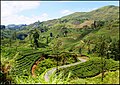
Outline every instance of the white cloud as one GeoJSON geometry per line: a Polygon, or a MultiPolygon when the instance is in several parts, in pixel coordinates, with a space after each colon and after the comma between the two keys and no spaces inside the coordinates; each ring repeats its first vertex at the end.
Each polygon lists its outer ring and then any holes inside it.
{"type": "Polygon", "coordinates": [[[11,15],[11,17],[6,17],[1,19],[1,23],[6,25],[11,24],[15,24],[13,23],[18,24],[30,24],[35,22],[39,20],[39,21],[43,21],[44,19],[44,21],[49,19],[49,17],[47,13],[43,13],[42,15],[36,16],[28,17],[21,15],[20,16],[16,15],[11,15]]]}
{"type": "Polygon", "coordinates": [[[62,9],[61,14],[67,15],[73,13],[72,11],[68,10],[63,10],[62,9]]]}
{"type": "MultiPolygon", "coordinates": [[[[31,22],[29,21],[33,21],[38,18],[38,16],[30,18],[31,17],[22,16],[24,15],[20,15],[19,16],[20,12],[33,9],[37,8],[40,4],[40,2],[38,1],[1,1],[1,24],[6,24],[4,25],[9,24],[13,23],[11,24],[16,23],[14,24],[18,23],[22,23],[27,24],[31,22]]],[[[44,14],[44,19],[46,17],[44,14]]]]}
{"type": "Polygon", "coordinates": [[[2,1],[1,4],[1,15],[2,17],[9,16],[13,14],[19,13],[20,12],[26,10],[32,9],[38,7],[40,4],[40,2],[34,1],[2,1]]]}

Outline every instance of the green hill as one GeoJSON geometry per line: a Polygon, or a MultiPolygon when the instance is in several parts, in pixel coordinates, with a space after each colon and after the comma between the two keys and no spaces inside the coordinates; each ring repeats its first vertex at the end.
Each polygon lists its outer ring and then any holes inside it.
{"type": "Polygon", "coordinates": [[[40,27],[44,26],[49,27],[55,26],[57,24],[64,24],[62,23],[70,25],[72,27],[71,25],[78,25],[82,23],[87,19],[88,20],[93,20],[98,21],[98,20],[102,21],[115,20],[117,19],[118,21],[119,17],[119,7],[117,6],[110,5],[108,6],[102,7],[98,9],[88,12],[76,12],[72,14],[62,17],[62,18],[50,20],[41,22],[40,23],[36,22],[30,25],[30,27],[34,27],[34,25],[38,23],[40,27]]]}
{"type": "MultiPolygon", "coordinates": [[[[91,40],[93,42],[97,41],[99,35],[104,35],[109,36],[113,39],[119,40],[119,7],[117,6],[110,5],[108,6],[102,7],[98,9],[88,12],[76,12],[67,16],[62,17],[62,18],[45,21],[41,22],[39,21],[29,25],[24,29],[22,30],[17,30],[16,35],[22,33],[28,34],[27,38],[24,39],[27,41],[29,40],[30,31],[36,29],[39,31],[40,37],[39,42],[44,43],[48,42],[46,43],[50,46],[52,46],[53,44],[57,44],[57,41],[63,42],[62,43],[60,47],[67,51],[69,50],[73,50],[76,52],[78,52],[78,50],[81,45],[81,41],[87,40],[91,40]],[[51,32],[53,35],[53,37],[51,39],[50,34],[51,32]],[[44,30],[43,32],[41,31],[44,30]]],[[[7,32],[9,31],[2,30],[3,35],[6,35],[6,31],[7,32]]],[[[12,32],[15,30],[11,31],[10,29],[11,32],[9,33],[13,34],[12,32]]],[[[10,38],[10,34],[6,36],[9,36],[10,38]]],[[[85,49],[87,49],[86,47],[85,49]]]]}
{"type": "Polygon", "coordinates": [[[77,18],[86,19],[99,20],[106,20],[104,21],[114,19],[118,19],[119,8],[120,7],[111,5],[109,6],[105,6],[95,10],[88,12],[77,12],[67,16],[61,18],[64,19],[73,19],[77,18]]]}
{"type": "MultiPolygon", "coordinates": [[[[18,30],[5,29],[1,30],[1,62],[2,60],[1,64],[6,79],[6,74],[7,74],[14,77],[11,78],[16,82],[14,83],[35,83],[40,82],[45,83],[43,79],[44,74],[48,69],[53,67],[57,65],[65,65],[76,62],[76,57],[88,57],[91,59],[86,62],[80,64],[66,69],[64,71],[68,72],[72,71],[72,77],[75,77],[74,79],[70,77],[72,83],[76,82],[79,83],[81,82],[86,84],[87,83],[91,83],[91,80],[93,80],[92,83],[101,83],[100,78],[97,74],[101,74],[102,70],[98,67],[103,67],[103,64],[107,66],[105,66],[106,73],[110,73],[109,75],[105,75],[104,82],[102,82],[103,83],[118,83],[118,71],[114,72],[108,72],[110,71],[114,71],[118,69],[118,60],[120,60],[119,55],[120,57],[119,46],[119,8],[120,7],[111,5],[109,6],[101,7],[101,8],[88,12],[76,12],[72,14],[56,19],[45,21],[42,22],[38,21],[27,26],[24,29],[18,30]],[[31,66],[33,69],[34,65],[36,69],[35,73],[39,76],[35,78],[32,78],[31,73],[31,66]],[[43,60],[39,62],[38,67],[36,63],[41,56],[43,56],[43,60]],[[101,60],[105,58],[105,62],[101,61],[101,60]],[[19,75],[23,75],[23,78],[19,77],[19,75]],[[108,81],[109,79],[111,80],[112,79],[114,81],[108,81]],[[45,53],[45,56],[41,55],[45,53]],[[95,78],[93,78],[97,76],[96,75],[99,77],[95,78]],[[87,77],[91,77],[92,78],[87,78],[87,77]],[[79,78],[76,80],[75,78],[79,78]],[[85,79],[80,79],[83,78],[85,79]]],[[[56,83],[57,80],[53,78],[54,79],[50,79],[56,83]]],[[[3,73],[1,73],[2,77],[4,77],[3,73]]],[[[60,79],[59,80],[63,82],[60,77],[60,79]]],[[[51,76],[51,78],[53,77],[55,76],[51,76]]],[[[68,77],[69,79],[69,74],[68,77]]],[[[3,83],[5,82],[4,80],[3,83]]]]}

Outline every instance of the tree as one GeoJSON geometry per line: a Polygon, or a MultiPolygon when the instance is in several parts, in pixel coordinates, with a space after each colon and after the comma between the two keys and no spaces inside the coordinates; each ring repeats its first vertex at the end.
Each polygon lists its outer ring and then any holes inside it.
{"type": "Polygon", "coordinates": [[[16,30],[12,35],[12,39],[15,40],[16,40],[17,35],[16,32],[16,30]]]}
{"type": "Polygon", "coordinates": [[[67,30],[69,29],[66,29],[70,27],[71,26],[64,24],[59,24],[54,27],[57,28],[59,30],[60,30],[59,36],[63,36],[66,37],[68,32],[67,30]]]}
{"type": "Polygon", "coordinates": [[[113,59],[116,60],[120,60],[119,55],[120,57],[119,45],[120,47],[119,43],[119,39],[118,42],[115,38],[114,41],[113,39],[110,45],[109,44],[108,53],[108,57],[113,59]]]}
{"type": "Polygon", "coordinates": [[[115,60],[120,60],[119,55],[120,57],[119,45],[120,47],[119,43],[120,41],[115,38],[115,40],[113,37],[113,39],[109,36],[104,36],[103,40],[104,39],[103,41],[100,36],[99,39],[98,37],[97,44],[96,42],[94,49],[93,47],[93,52],[98,52],[96,53],[100,52],[100,46],[102,41],[106,42],[105,43],[105,52],[104,50],[106,58],[109,58],[107,59],[111,58],[115,60]]]}
{"type": "Polygon", "coordinates": [[[105,41],[104,41],[103,37],[101,37],[102,39],[101,39],[102,40],[100,46],[99,56],[101,56],[101,60],[102,60],[102,82],[103,82],[103,77],[104,77],[104,66],[105,66],[103,58],[105,56],[105,41]],[[103,39],[103,40],[102,39],[103,39]]]}
{"type": "Polygon", "coordinates": [[[32,40],[33,30],[30,30],[29,33],[29,39],[31,44],[32,44],[32,40]]]}
{"type": "Polygon", "coordinates": [[[35,50],[38,46],[39,47],[38,41],[39,37],[39,31],[36,29],[32,30],[30,30],[29,35],[29,39],[31,43],[31,45],[32,43],[34,47],[35,45],[35,50]]]}
{"type": "Polygon", "coordinates": [[[101,79],[103,83],[104,74],[104,71],[107,69],[104,69],[104,68],[106,64],[105,58],[107,55],[108,50],[106,49],[108,48],[107,39],[105,35],[101,35],[97,38],[101,39],[98,41],[98,45],[97,43],[98,47],[97,52],[101,58],[102,65],[101,70],[102,68],[102,78],[101,79]]]}
{"type": "Polygon", "coordinates": [[[33,34],[34,41],[35,47],[35,48],[39,47],[38,43],[39,35],[37,31],[33,34]]]}
{"type": "Polygon", "coordinates": [[[50,37],[53,37],[53,33],[50,33],[50,37]]]}
{"type": "Polygon", "coordinates": [[[47,36],[46,39],[46,44],[50,43],[48,42],[49,36],[47,36]]]}

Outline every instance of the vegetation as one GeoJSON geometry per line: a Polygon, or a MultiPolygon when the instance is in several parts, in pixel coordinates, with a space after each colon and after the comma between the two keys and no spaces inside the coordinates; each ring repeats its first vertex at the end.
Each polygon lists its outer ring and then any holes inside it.
{"type": "Polygon", "coordinates": [[[119,70],[118,72],[119,66],[120,55],[119,48],[119,16],[118,18],[119,12],[119,7],[110,5],[111,6],[106,6],[90,12],[77,12],[61,18],[41,22],[39,21],[32,24],[28,25],[23,29],[6,29],[1,28],[1,61],[0,66],[1,64],[0,74],[1,80],[1,84],[26,84],[30,83],[35,84],[118,84],[119,82],[119,70]],[[63,68],[54,72],[54,73],[50,74],[49,73],[50,77],[49,81],[46,81],[44,76],[45,76],[46,71],[47,72],[51,69],[56,67],[67,66],[65,65],[70,65],[69,67],[63,68]],[[89,58],[90,59],[85,62],[80,61],[79,59],[83,58],[84,59],[89,58]],[[73,65],[76,63],[80,63],[81,64],[73,65]],[[37,76],[33,76],[34,73],[37,76]]]}
{"type": "Polygon", "coordinates": [[[112,72],[114,71],[110,72],[106,72],[104,78],[103,82],[101,82],[101,74],[100,74],[97,76],[90,78],[83,79],[79,78],[76,78],[71,81],[68,81],[72,84],[119,84],[119,79],[118,81],[119,75],[119,70],[116,71],[112,72]]]}
{"type": "MultiPolygon", "coordinates": [[[[71,77],[77,77],[82,78],[93,77],[97,75],[102,72],[102,68],[101,70],[103,64],[100,58],[93,58],[88,61],[84,63],[82,63],[78,65],[69,67],[69,68],[62,69],[60,70],[64,70],[64,74],[67,74],[70,70],[71,72],[71,77]]],[[[105,59],[104,62],[105,62],[104,71],[110,71],[119,69],[119,63],[111,59],[105,59]]]]}

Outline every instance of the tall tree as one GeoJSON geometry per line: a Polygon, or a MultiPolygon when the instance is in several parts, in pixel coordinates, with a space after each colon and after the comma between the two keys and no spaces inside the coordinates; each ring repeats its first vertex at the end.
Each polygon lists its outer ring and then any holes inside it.
{"type": "Polygon", "coordinates": [[[39,47],[38,41],[39,37],[39,33],[36,31],[33,35],[34,40],[35,48],[39,47]]]}
{"type": "Polygon", "coordinates": [[[102,76],[101,81],[103,82],[104,75],[104,71],[107,69],[104,69],[104,68],[106,64],[105,57],[106,57],[107,49],[107,45],[108,47],[106,40],[106,36],[102,35],[100,35],[99,39],[101,40],[97,43],[100,43],[96,45],[100,46],[99,47],[97,50],[98,53],[101,58],[102,65],[101,70],[102,68],[102,76]]]}
{"type": "Polygon", "coordinates": [[[32,45],[36,48],[35,49],[38,47],[39,47],[38,40],[40,35],[38,30],[36,29],[32,30],[30,30],[29,35],[29,39],[31,43],[32,44],[34,44],[32,45]]]}

